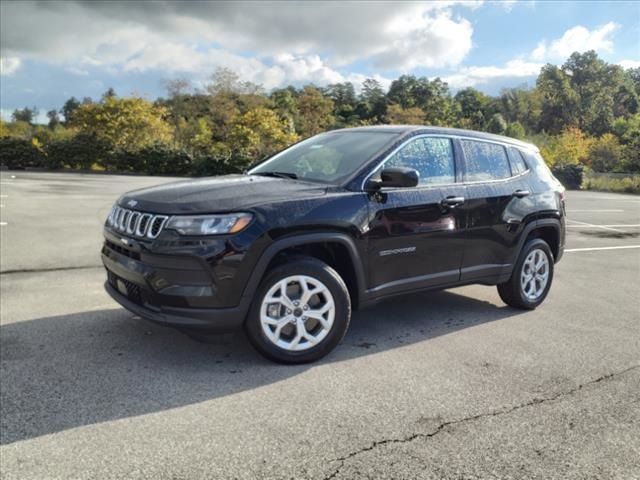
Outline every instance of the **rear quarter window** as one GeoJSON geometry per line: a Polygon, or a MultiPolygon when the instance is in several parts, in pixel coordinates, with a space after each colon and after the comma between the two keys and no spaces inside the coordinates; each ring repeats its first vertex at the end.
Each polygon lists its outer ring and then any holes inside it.
{"type": "Polygon", "coordinates": [[[466,173],[465,177],[467,181],[487,181],[507,178],[511,177],[511,171],[507,155],[506,150],[503,146],[498,144],[472,140],[460,140],[464,154],[466,166],[466,173]]]}
{"type": "Polygon", "coordinates": [[[509,159],[511,163],[511,169],[514,175],[517,175],[526,172],[528,169],[528,167],[521,152],[517,148],[511,147],[509,149],[509,159]]]}

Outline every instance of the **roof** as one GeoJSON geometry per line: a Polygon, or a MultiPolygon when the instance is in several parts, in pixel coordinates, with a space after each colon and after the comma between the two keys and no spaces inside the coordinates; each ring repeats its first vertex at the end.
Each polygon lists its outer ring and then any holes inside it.
{"type": "Polygon", "coordinates": [[[373,131],[403,134],[414,134],[418,133],[439,134],[490,140],[509,144],[519,146],[523,148],[538,150],[535,145],[513,138],[489,133],[470,130],[442,127],[434,126],[412,125],[378,125],[374,126],[368,126],[348,128],[341,130],[358,131],[373,131]]]}

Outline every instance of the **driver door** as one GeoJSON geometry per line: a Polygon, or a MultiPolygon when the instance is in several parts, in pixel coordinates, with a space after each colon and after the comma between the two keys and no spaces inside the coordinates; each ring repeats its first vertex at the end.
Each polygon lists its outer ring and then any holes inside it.
{"type": "Polygon", "coordinates": [[[447,137],[419,136],[406,143],[393,153],[374,175],[387,167],[409,167],[419,172],[419,184],[414,188],[385,188],[369,197],[369,229],[368,233],[369,263],[369,289],[373,294],[382,296],[400,291],[450,284],[459,281],[463,249],[463,235],[466,224],[464,201],[465,187],[457,181],[461,176],[457,173],[455,149],[453,140],[447,137]]]}

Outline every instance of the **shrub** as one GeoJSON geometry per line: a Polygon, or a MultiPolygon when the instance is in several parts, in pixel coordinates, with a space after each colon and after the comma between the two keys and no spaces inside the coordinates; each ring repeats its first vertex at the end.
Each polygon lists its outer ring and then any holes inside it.
{"type": "Polygon", "coordinates": [[[241,173],[242,169],[239,168],[215,157],[202,157],[197,159],[191,173],[196,176],[208,176],[225,175],[237,173],[241,173]]]}
{"type": "Polygon", "coordinates": [[[91,169],[94,164],[96,164],[104,166],[109,156],[109,150],[107,145],[90,134],[80,133],[68,139],[54,141],[46,147],[47,158],[45,164],[49,168],[56,169],[68,167],[75,169],[91,169]]]}
{"type": "Polygon", "coordinates": [[[32,140],[20,138],[2,137],[0,140],[0,165],[13,169],[20,169],[30,167],[37,167],[44,166],[44,156],[42,150],[32,140]]]}
{"type": "Polygon", "coordinates": [[[577,164],[567,164],[563,165],[553,166],[552,171],[555,177],[568,189],[579,189],[583,182],[584,166],[577,164]]]}
{"type": "Polygon", "coordinates": [[[186,151],[178,149],[174,149],[164,144],[155,144],[144,148],[136,154],[137,159],[136,163],[142,164],[142,169],[147,173],[152,174],[183,175],[188,174],[191,169],[192,163],[192,158],[186,151]]]}

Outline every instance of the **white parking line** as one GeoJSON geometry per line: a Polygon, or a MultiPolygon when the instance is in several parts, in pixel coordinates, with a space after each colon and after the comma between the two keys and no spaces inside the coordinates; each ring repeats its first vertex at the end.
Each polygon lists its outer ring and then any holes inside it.
{"type": "Polygon", "coordinates": [[[0,198],[8,198],[8,195],[0,195],[0,198]]]}
{"type": "Polygon", "coordinates": [[[6,226],[7,224],[7,222],[0,222],[0,226],[6,226]]]}
{"type": "Polygon", "coordinates": [[[624,212],[624,210],[622,209],[579,209],[577,210],[567,209],[568,214],[575,213],[607,213],[620,212],[624,212]]]}
{"type": "Polygon", "coordinates": [[[589,225],[591,224],[583,225],[579,225],[575,224],[577,225],[567,225],[568,228],[590,228],[593,226],[599,227],[616,228],[635,228],[640,227],[640,224],[618,224],[596,225],[589,225]]]}
{"type": "Polygon", "coordinates": [[[577,221],[575,220],[569,219],[566,221],[571,222],[577,224],[581,226],[584,226],[592,228],[598,228],[619,233],[625,233],[621,230],[619,230],[614,228],[601,225],[596,225],[584,222],[577,221]]]}
{"type": "Polygon", "coordinates": [[[626,246],[601,247],[584,248],[566,249],[565,248],[565,252],[576,252],[591,251],[608,250],[631,249],[636,249],[640,248],[640,245],[628,245],[626,246]]]}

